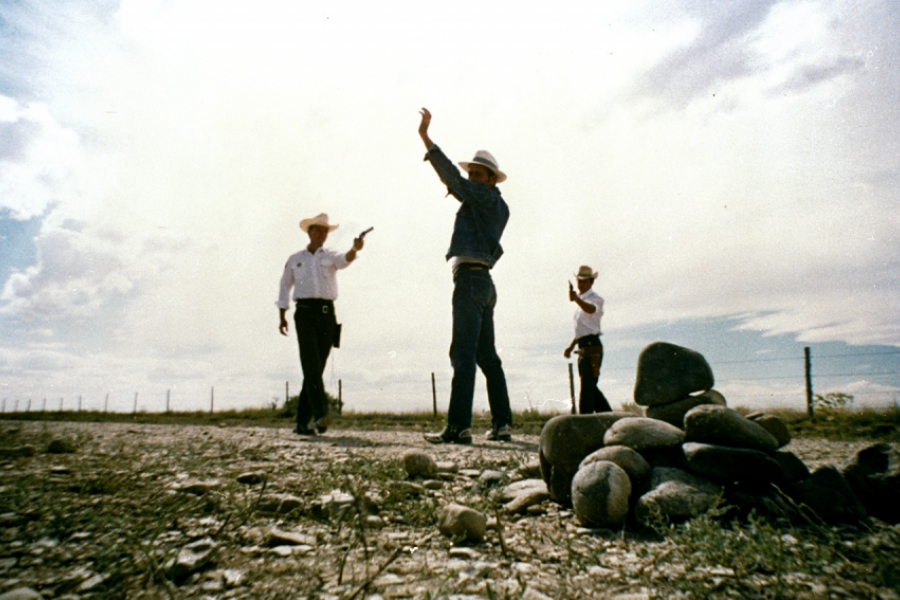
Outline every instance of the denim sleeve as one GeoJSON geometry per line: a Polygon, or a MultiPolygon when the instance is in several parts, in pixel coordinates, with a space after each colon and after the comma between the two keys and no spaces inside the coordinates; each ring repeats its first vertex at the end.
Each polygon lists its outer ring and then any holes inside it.
{"type": "Polygon", "coordinates": [[[433,145],[425,156],[425,160],[430,162],[441,180],[448,187],[448,193],[452,195],[460,201],[469,200],[476,200],[478,195],[475,190],[472,189],[475,185],[462,176],[460,171],[441,150],[437,145],[433,145]]]}

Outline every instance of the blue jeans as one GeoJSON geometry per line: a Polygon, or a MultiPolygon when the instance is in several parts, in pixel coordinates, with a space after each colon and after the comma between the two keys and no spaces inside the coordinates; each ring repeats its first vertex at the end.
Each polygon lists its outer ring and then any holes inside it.
{"type": "Polygon", "coordinates": [[[471,427],[476,366],[482,370],[486,379],[488,399],[494,428],[513,424],[506,381],[501,362],[495,348],[493,315],[497,297],[496,292],[489,270],[468,268],[463,266],[454,273],[453,312],[453,332],[450,353],[453,374],[448,412],[448,427],[460,430],[471,427]]]}

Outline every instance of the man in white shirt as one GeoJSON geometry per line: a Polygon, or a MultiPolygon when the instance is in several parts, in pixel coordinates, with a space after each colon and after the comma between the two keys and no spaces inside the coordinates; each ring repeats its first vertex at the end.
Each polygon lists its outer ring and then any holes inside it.
{"type": "Polygon", "coordinates": [[[364,245],[362,238],[355,238],[351,250],[344,254],[323,247],[329,233],[338,228],[337,224],[331,225],[327,214],[322,213],[316,217],[300,221],[300,229],[309,236],[309,243],[305,249],[290,256],[287,260],[281,280],[278,305],[280,318],[279,332],[286,336],[288,332],[286,313],[291,298],[296,304],[294,319],[303,374],[303,385],[297,408],[297,434],[312,435],[325,432],[332,419],[329,409],[322,376],[331,348],[339,343],[340,330],[335,317],[334,304],[338,294],[336,275],[337,270],[345,268],[356,259],[357,253],[364,245]]]}
{"type": "Polygon", "coordinates": [[[582,265],[576,274],[578,293],[569,283],[569,300],[577,304],[577,308],[574,316],[575,336],[572,342],[564,351],[564,356],[569,359],[575,346],[579,347],[578,371],[580,380],[579,414],[587,414],[612,411],[610,405],[601,390],[597,387],[603,356],[603,346],[600,340],[601,330],[600,324],[603,313],[603,299],[591,288],[598,274],[589,267],[582,265]]]}

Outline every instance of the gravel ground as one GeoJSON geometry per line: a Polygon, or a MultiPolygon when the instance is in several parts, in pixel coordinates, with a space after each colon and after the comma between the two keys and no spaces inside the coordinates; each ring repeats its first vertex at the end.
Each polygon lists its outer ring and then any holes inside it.
{"type": "MultiPolygon", "coordinates": [[[[757,566],[672,562],[670,557],[686,555],[673,541],[647,532],[580,529],[570,512],[548,501],[520,516],[501,513],[478,477],[486,470],[500,471],[509,480],[535,475],[539,436],[515,436],[511,444],[477,440],[472,447],[427,445],[419,432],[334,430],[316,438],[300,438],[287,429],[75,423],[0,422],[4,454],[0,459],[0,595],[24,587],[47,597],[204,598],[614,598],[625,599],[679,597],[899,598],[900,582],[872,573],[900,556],[900,528],[882,527],[875,532],[843,531],[837,543],[856,550],[829,554],[825,564],[784,572],[763,561],[757,566]],[[484,511],[492,520],[486,541],[475,545],[456,544],[436,532],[435,518],[440,508],[453,501],[484,511]],[[433,481],[408,482],[402,467],[402,456],[410,450],[423,450],[440,462],[454,463],[458,472],[433,481]],[[360,501],[338,511],[337,492],[374,499],[375,507],[363,513],[360,501]],[[179,570],[179,556],[198,561],[179,570]]],[[[867,443],[802,439],[788,446],[813,469],[824,464],[842,465],[867,443]]],[[[806,547],[805,532],[791,531],[776,535],[779,545],[806,547]]]]}

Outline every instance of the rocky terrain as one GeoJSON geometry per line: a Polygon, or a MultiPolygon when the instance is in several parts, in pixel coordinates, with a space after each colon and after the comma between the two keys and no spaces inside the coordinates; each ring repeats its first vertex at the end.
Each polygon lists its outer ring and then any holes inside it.
{"type": "MultiPolygon", "coordinates": [[[[332,430],[320,437],[300,438],[287,429],[18,422],[0,421],[0,599],[23,598],[615,598],[619,599],[724,597],[749,598],[900,598],[900,526],[783,528],[757,520],[730,522],[726,506],[683,526],[648,529],[630,523],[618,531],[581,528],[571,512],[548,499],[511,513],[500,500],[503,488],[518,480],[539,479],[538,436],[517,436],[509,443],[477,441],[473,446],[430,446],[418,432],[332,430]],[[470,542],[442,534],[436,525],[444,508],[453,503],[473,508],[489,518],[484,541],[470,542]],[[440,466],[431,478],[411,479],[402,459],[411,451],[425,452],[440,466]]],[[[867,443],[798,439],[787,447],[812,469],[825,464],[842,465],[867,443]]]]}

